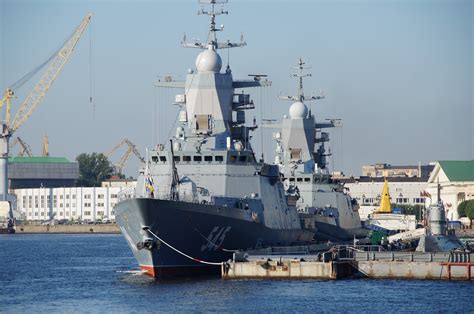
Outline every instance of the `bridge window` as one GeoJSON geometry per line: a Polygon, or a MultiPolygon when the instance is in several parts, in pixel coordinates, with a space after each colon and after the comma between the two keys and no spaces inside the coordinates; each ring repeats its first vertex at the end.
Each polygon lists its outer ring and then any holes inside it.
{"type": "Polygon", "coordinates": [[[311,180],[311,179],[307,177],[308,178],[304,178],[305,183],[306,182],[310,182],[311,180]]]}
{"type": "Polygon", "coordinates": [[[176,162],[180,162],[180,156],[174,156],[173,160],[176,162]]]}
{"type": "Polygon", "coordinates": [[[230,162],[236,162],[237,158],[237,156],[233,155],[229,155],[229,158],[230,162]]]}
{"type": "Polygon", "coordinates": [[[295,180],[295,178],[289,178],[290,183],[291,182],[294,182],[295,180]]]}
{"type": "Polygon", "coordinates": [[[193,160],[196,162],[201,162],[202,160],[202,156],[197,155],[193,157],[193,160]]]}
{"type": "Polygon", "coordinates": [[[159,158],[161,162],[166,162],[166,157],[164,156],[160,156],[159,158]]]}
{"type": "Polygon", "coordinates": [[[223,156],[215,156],[215,161],[218,162],[223,162],[223,156]]]}
{"type": "Polygon", "coordinates": [[[152,158],[152,162],[156,162],[154,163],[158,162],[158,156],[152,156],[151,160],[152,158]]]}
{"type": "Polygon", "coordinates": [[[189,156],[183,156],[183,161],[188,162],[192,161],[191,160],[191,157],[189,156]]]}
{"type": "Polygon", "coordinates": [[[302,182],[302,178],[297,178],[297,182],[302,182]]]}
{"type": "Polygon", "coordinates": [[[204,156],[204,161],[208,162],[212,162],[212,156],[204,156]]]}
{"type": "Polygon", "coordinates": [[[246,162],[247,160],[247,156],[239,156],[239,162],[246,162]]]}

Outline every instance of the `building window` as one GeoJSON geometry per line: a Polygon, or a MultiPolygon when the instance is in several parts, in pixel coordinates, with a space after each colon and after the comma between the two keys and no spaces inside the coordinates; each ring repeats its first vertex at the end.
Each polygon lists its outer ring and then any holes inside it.
{"type": "Polygon", "coordinates": [[[100,207],[104,207],[104,203],[98,203],[97,206],[100,207]]]}
{"type": "Polygon", "coordinates": [[[74,193],[72,196],[72,199],[76,199],[76,195],[74,193]]]}
{"type": "Polygon", "coordinates": [[[90,216],[91,214],[91,212],[89,211],[84,211],[84,215],[86,216],[90,216]]]}
{"type": "Polygon", "coordinates": [[[63,199],[63,195],[60,195],[60,199],[63,199]]]}
{"type": "Polygon", "coordinates": [[[104,194],[98,194],[98,199],[104,199],[104,194]]]}
{"type": "Polygon", "coordinates": [[[117,194],[111,194],[111,198],[117,198],[117,194]]]}
{"type": "Polygon", "coordinates": [[[91,199],[91,194],[85,194],[84,197],[84,199],[91,199]]]}

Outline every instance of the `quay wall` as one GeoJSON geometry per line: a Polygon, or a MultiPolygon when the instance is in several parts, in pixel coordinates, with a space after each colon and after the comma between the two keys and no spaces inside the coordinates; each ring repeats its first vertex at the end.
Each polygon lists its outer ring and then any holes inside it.
{"type": "Polygon", "coordinates": [[[396,261],[362,261],[356,263],[355,267],[361,276],[371,278],[411,279],[440,279],[445,280],[449,279],[454,280],[474,280],[474,265],[469,265],[470,263],[449,264],[448,262],[418,262],[396,261]]]}
{"type": "Polygon", "coordinates": [[[222,279],[254,279],[258,278],[273,279],[334,279],[343,278],[352,275],[352,271],[351,267],[348,263],[328,262],[304,262],[297,260],[287,260],[282,262],[272,261],[232,262],[222,267],[222,279]]]}
{"type": "Polygon", "coordinates": [[[116,234],[120,233],[120,230],[116,224],[92,224],[58,225],[18,225],[15,227],[16,233],[21,234],[39,234],[43,233],[60,234],[65,234],[72,233],[70,234],[93,233],[101,233],[116,234]]]}

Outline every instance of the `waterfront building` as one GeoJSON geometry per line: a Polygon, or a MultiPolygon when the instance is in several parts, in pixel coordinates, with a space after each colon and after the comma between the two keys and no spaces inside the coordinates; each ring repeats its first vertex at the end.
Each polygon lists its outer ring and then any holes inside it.
{"type": "Polygon", "coordinates": [[[374,165],[368,165],[362,166],[362,177],[380,178],[387,177],[419,177],[417,178],[429,177],[430,174],[434,167],[432,164],[428,165],[421,165],[393,166],[389,164],[385,163],[378,163],[374,165]]]}
{"type": "MultiPolygon", "coordinates": [[[[20,214],[21,218],[28,221],[47,221],[53,219],[61,220],[62,219],[72,220],[93,221],[105,219],[115,220],[115,206],[118,201],[118,196],[120,192],[125,187],[115,186],[108,186],[106,187],[71,187],[14,189],[12,193],[16,195],[17,201],[17,210],[20,214]]],[[[135,183],[130,183],[130,185],[135,185],[135,183]]]]}
{"type": "MultiPolygon", "coordinates": [[[[350,178],[340,179],[344,184],[352,198],[356,199],[360,207],[359,212],[362,220],[366,220],[369,214],[373,213],[379,206],[382,196],[382,192],[384,184],[384,177],[378,178],[359,177],[357,178],[350,178]]],[[[425,205],[426,200],[424,195],[422,196],[428,185],[427,178],[409,177],[387,177],[391,200],[389,201],[393,204],[408,205],[425,205]]]]}
{"type": "Polygon", "coordinates": [[[441,187],[441,193],[440,197],[446,210],[446,217],[450,220],[458,220],[459,216],[457,210],[458,205],[464,201],[474,199],[474,160],[461,161],[438,161],[435,163],[435,167],[428,180],[426,190],[431,197],[431,202],[435,203],[438,198],[437,191],[438,181],[441,187]]]}
{"type": "Polygon", "coordinates": [[[79,166],[77,162],[71,162],[67,159],[63,157],[53,157],[47,156],[45,157],[10,157],[8,163],[8,169],[9,185],[10,189],[31,188],[38,188],[42,187],[46,188],[67,187],[71,187],[75,186],[75,182],[79,176],[79,166]]]}

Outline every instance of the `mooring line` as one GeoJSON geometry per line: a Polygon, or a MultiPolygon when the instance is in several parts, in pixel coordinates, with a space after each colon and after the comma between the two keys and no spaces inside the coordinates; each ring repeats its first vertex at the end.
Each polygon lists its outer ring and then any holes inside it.
{"type": "Polygon", "coordinates": [[[151,231],[149,227],[144,227],[143,230],[145,230],[149,232],[151,234],[157,239],[164,244],[176,252],[192,260],[200,263],[210,265],[221,266],[225,263],[223,262],[211,262],[200,260],[196,258],[192,257],[177,249],[172,246],[163,240],[151,231]]]}

